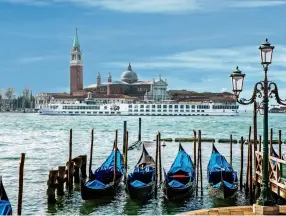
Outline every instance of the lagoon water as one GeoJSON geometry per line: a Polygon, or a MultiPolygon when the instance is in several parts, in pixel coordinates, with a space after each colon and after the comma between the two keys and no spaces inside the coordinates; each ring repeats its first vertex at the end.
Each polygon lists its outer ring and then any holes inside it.
{"type": "MultiPolygon", "coordinates": [[[[100,215],[104,214],[115,215],[148,215],[175,214],[196,209],[233,205],[245,205],[249,203],[240,192],[235,198],[228,200],[218,200],[209,196],[207,191],[206,170],[211,151],[211,143],[202,143],[204,195],[192,198],[183,203],[171,203],[163,199],[162,191],[159,190],[159,198],[150,200],[145,203],[140,203],[130,200],[122,185],[116,197],[112,200],[96,202],[83,202],[79,191],[74,191],[72,195],[67,194],[54,205],[48,205],[46,195],[48,172],[59,165],[64,165],[68,158],[68,149],[69,129],[73,128],[73,157],[84,154],[89,155],[90,143],[90,131],[93,127],[95,131],[94,136],[93,169],[101,165],[110,153],[113,144],[115,129],[119,129],[119,148],[122,149],[122,139],[123,121],[126,120],[129,134],[129,145],[137,140],[138,128],[138,117],[112,117],[108,116],[100,117],[70,116],[41,116],[37,114],[9,113],[0,113],[0,173],[3,177],[4,186],[13,208],[13,213],[16,214],[18,186],[19,159],[22,152],[26,153],[24,172],[24,182],[22,215],[69,214],[81,214],[100,215]]],[[[248,128],[252,123],[252,113],[242,113],[237,117],[191,116],[166,117],[142,116],[142,141],[154,140],[158,130],[163,138],[189,137],[193,136],[193,129],[202,131],[202,137],[221,138],[228,138],[231,133],[234,139],[238,139],[242,136],[246,137],[248,133],[248,128]]],[[[162,148],[162,164],[165,170],[169,169],[178,151],[178,142],[166,142],[166,146],[162,148]]],[[[278,130],[282,129],[282,138],[286,139],[286,127],[284,123],[286,119],[286,114],[269,114],[269,128],[274,127],[274,139],[278,139],[278,130]]],[[[128,151],[128,160],[129,172],[131,171],[139,158],[141,153],[141,148],[128,151]]],[[[239,172],[240,156],[240,145],[233,144],[233,168],[239,172]]],[[[229,144],[216,144],[217,149],[229,160],[229,144]]],[[[183,147],[193,157],[193,143],[183,143],[183,147]]],[[[155,158],[155,144],[150,144],[145,148],[155,158]]],[[[258,134],[262,134],[262,116],[258,116],[258,134]]],[[[281,150],[286,151],[284,144],[281,150]]],[[[273,147],[277,149],[278,145],[273,147]]]]}

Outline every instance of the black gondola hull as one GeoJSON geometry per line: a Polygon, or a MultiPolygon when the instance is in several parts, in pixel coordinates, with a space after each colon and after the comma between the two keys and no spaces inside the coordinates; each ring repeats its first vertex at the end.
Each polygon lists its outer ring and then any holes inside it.
{"type": "Polygon", "coordinates": [[[164,191],[165,197],[169,200],[182,200],[188,198],[192,195],[194,191],[195,185],[194,183],[189,185],[188,187],[180,189],[181,188],[174,188],[170,186],[169,186],[167,181],[165,181],[164,184],[164,191]]]}
{"type": "Polygon", "coordinates": [[[107,187],[103,189],[93,189],[86,186],[83,182],[82,180],[81,187],[81,195],[83,200],[94,200],[99,199],[105,197],[111,197],[111,198],[115,195],[119,185],[122,179],[122,175],[115,183],[115,184],[112,183],[107,187]]]}
{"type": "MultiPolygon", "coordinates": [[[[212,184],[210,187],[210,194],[215,197],[218,198],[224,199],[229,198],[235,195],[236,191],[237,191],[238,187],[234,188],[230,188],[225,185],[223,181],[220,185],[220,187],[214,187],[212,184]]],[[[236,183],[235,186],[237,186],[236,183]]]]}
{"type": "Polygon", "coordinates": [[[154,189],[155,185],[155,183],[153,182],[149,185],[145,187],[134,187],[129,183],[131,182],[127,181],[127,190],[128,192],[130,197],[136,199],[145,199],[150,198],[153,194],[154,189]]]}

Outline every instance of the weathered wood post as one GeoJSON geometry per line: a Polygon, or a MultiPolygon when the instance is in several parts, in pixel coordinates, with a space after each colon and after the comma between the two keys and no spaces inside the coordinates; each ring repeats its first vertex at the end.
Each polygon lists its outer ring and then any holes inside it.
{"type": "Polygon", "coordinates": [[[273,153],[273,128],[271,128],[270,131],[270,152],[269,150],[271,156],[273,153]]]}
{"type": "Polygon", "coordinates": [[[122,148],[123,146],[123,151],[122,152],[124,160],[124,165],[125,163],[125,159],[126,161],[125,155],[126,141],[126,137],[127,125],[127,121],[124,121],[123,130],[123,140],[122,144],[123,142],[122,148]]]}
{"type": "Polygon", "coordinates": [[[79,184],[80,182],[80,169],[82,166],[82,158],[83,157],[79,156],[77,157],[72,160],[74,163],[74,182],[75,184],[79,184]]]}
{"type": "Polygon", "coordinates": [[[197,155],[197,160],[195,170],[196,168],[196,196],[198,196],[198,191],[199,183],[198,185],[199,181],[199,169],[200,165],[199,167],[200,162],[199,164],[200,158],[200,152],[199,148],[200,148],[199,138],[198,136],[198,140],[197,155]]]}
{"type": "Polygon", "coordinates": [[[138,141],[141,141],[141,116],[139,119],[139,128],[138,137],[138,141]]]}
{"type": "Polygon", "coordinates": [[[250,146],[252,145],[251,142],[251,126],[249,126],[248,143],[247,141],[248,145],[247,161],[247,170],[245,190],[245,194],[247,194],[249,191],[250,186],[251,188],[250,183],[250,176],[251,178],[250,173],[250,146]]]}
{"type": "MultiPolygon", "coordinates": [[[[193,130],[194,144],[193,155],[194,153],[194,167],[196,167],[196,150],[197,152],[196,147],[196,138],[197,140],[196,136],[196,132],[197,131],[193,130]]],[[[196,176],[197,178],[197,175],[196,176]]]]}
{"type": "Polygon", "coordinates": [[[230,164],[232,168],[232,135],[230,135],[230,164]]]}
{"type": "Polygon", "coordinates": [[[200,181],[201,185],[200,183],[201,189],[201,197],[203,194],[203,181],[202,166],[202,161],[201,146],[201,130],[197,131],[199,132],[198,136],[198,140],[199,154],[199,158],[200,174],[200,181]]]}
{"type": "Polygon", "coordinates": [[[72,164],[71,166],[72,162],[72,129],[70,129],[69,145],[69,153],[68,168],[68,187],[69,191],[72,189],[73,185],[73,179],[72,170],[73,172],[72,168],[72,164]]]}
{"type": "Polygon", "coordinates": [[[113,181],[114,185],[116,183],[117,171],[117,152],[118,136],[118,131],[117,129],[115,133],[115,137],[114,152],[114,172],[113,181]]]}
{"type": "Polygon", "coordinates": [[[159,174],[160,184],[162,181],[162,170],[161,155],[161,134],[162,133],[158,132],[158,146],[159,152],[158,150],[159,156],[159,174]]]}
{"type": "Polygon", "coordinates": [[[90,150],[90,154],[89,169],[89,179],[91,179],[92,175],[92,165],[93,151],[94,137],[94,129],[92,129],[91,132],[91,141],[90,150]]]}
{"type": "Polygon", "coordinates": [[[127,158],[128,154],[128,132],[126,129],[125,135],[126,139],[125,137],[125,144],[124,142],[125,147],[124,158],[125,158],[124,162],[125,174],[125,182],[127,179],[127,168],[128,156],[127,158]]]}
{"type": "Polygon", "coordinates": [[[25,157],[25,153],[21,153],[21,155],[19,167],[19,181],[18,198],[17,215],[21,215],[22,207],[23,188],[23,183],[24,167],[25,157]]]}
{"type": "Polygon", "coordinates": [[[281,148],[282,142],[281,134],[281,130],[279,130],[278,145],[279,143],[279,158],[282,159],[282,153],[281,150],[282,152],[281,148]]]}
{"type": "Polygon", "coordinates": [[[241,147],[240,151],[241,149],[241,153],[240,168],[240,190],[242,190],[243,186],[243,144],[244,146],[243,140],[244,142],[243,137],[241,137],[241,147]]]}
{"type": "Polygon", "coordinates": [[[155,164],[155,198],[157,198],[157,193],[158,177],[158,151],[159,139],[158,141],[159,137],[157,133],[156,138],[156,149],[155,164]]]}
{"type": "Polygon", "coordinates": [[[47,191],[48,201],[49,204],[53,204],[56,203],[55,193],[56,183],[58,172],[58,170],[50,170],[49,173],[49,178],[47,182],[48,187],[47,191]]]}
{"type": "Polygon", "coordinates": [[[58,170],[57,183],[57,195],[59,196],[63,196],[64,194],[64,183],[66,168],[66,166],[58,166],[58,170]]]}
{"type": "Polygon", "coordinates": [[[260,134],[259,136],[259,152],[261,152],[262,140],[262,136],[260,134]]]}
{"type": "Polygon", "coordinates": [[[254,104],[253,111],[253,138],[254,150],[253,152],[254,164],[255,186],[255,190],[254,199],[258,198],[259,188],[258,179],[258,175],[256,174],[257,166],[256,153],[255,153],[257,150],[257,103],[256,101],[252,104],[254,104]]]}
{"type": "MultiPolygon", "coordinates": [[[[250,139],[249,146],[249,200],[252,205],[253,199],[253,183],[252,178],[253,180],[252,171],[253,167],[252,166],[252,144],[250,139]]],[[[251,133],[251,129],[250,127],[250,131],[251,133]]],[[[250,137],[248,138],[251,138],[251,134],[250,137]]]]}
{"type": "Polygon", "coordinates": [[[87,177],[86,171],[87,161],[87,155],[80,155],[79,158],[80,156],[82,160],[82,164],[80,170],[81,168],[81,175],[83,179],[86,179],[87,177]]]}

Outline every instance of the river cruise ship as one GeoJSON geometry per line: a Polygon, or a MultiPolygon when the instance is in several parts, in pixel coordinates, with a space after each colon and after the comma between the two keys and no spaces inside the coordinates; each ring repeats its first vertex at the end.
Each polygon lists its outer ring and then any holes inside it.
{"type": "Polygon", "coordinates": [[[86,99],[85,101],[72,103],[68,104],[62,103],[58,103],[48,104],[48,108],[42,108],[37,112],[41,115],[76,115],[99,116],[239,116],[239,106],[235,103],[230,104],[220,103],[207,102],[203,103],[188,102],[182,103],[178,103],[174,101],[162,101],[158,102],[150,101],[144,101],[133,103],[104,103],[100,104],[90,99],[86,99]]]}

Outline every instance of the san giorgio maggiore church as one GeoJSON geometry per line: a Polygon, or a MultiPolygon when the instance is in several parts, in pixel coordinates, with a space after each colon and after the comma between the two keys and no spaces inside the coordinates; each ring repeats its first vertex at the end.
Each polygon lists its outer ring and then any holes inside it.
{"type": "Polygon", "coordinates": [[[36,108],[44,108],[49,103],[67,103],[77,101],[75,100],[81,101],[88,97],[98,101],[110,103],[115,102],[133,102],[136,100],[146,100],[153,101],[168,100],[169,96],[167,92],[167,80],[163,80],[159,74],[159,80],[139,80],[136,72],[134,72],[130,63],[126,69],[122,74],[120,80],[113,80],[110,73],[106,74],[107,78],[105,82],[101,73],[97,73],[96,84],[91,84],[85,87],[83,85],[83,64],[82,53],[77,32],[77,29],[76,32],[70,54],[70,93],[37,93],[35,96],[36,104],[36,108]]]}

